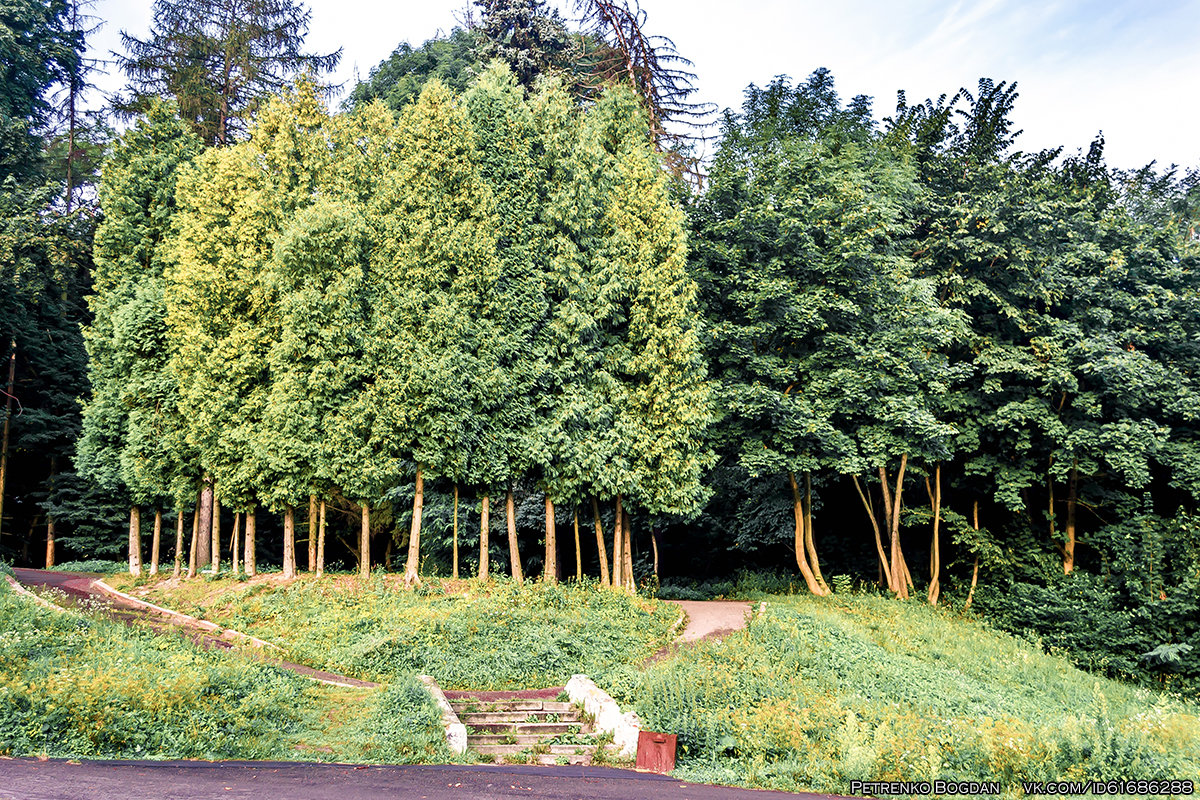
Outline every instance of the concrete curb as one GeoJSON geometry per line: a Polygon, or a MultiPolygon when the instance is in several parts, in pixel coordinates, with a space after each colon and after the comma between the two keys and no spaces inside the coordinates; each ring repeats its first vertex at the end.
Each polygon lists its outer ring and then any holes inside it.
{"type": "Polygon", "coordinates": [[[38,596],[30,591],[10,575],[5,575],[6,580],[14,591],[19,595],[29,598],[36,604],[47,609],[60,613],[68,613],[67,609],[58,606],[38,596]]]}
{"type": "Polygon", "coordinates": [[[585,712],[593,717],[597,731],[612,733],[614,743],[619,749],[619,755],[623,758],[633,759],[637,754],[638,735],[641,729],[641,722],[636,712],[621,713],[620,707],[613,698],[597,686],[587,675],[576,674],[566,683],[566,690],[571,702],[582,705],[585,712]]]}
{"type": "Polygon", "coordinates": [[[282,648],[272,643],[229,628],[222,628],[214,623],[158,606],[115,589],[107,584],[101,579],[97,579],[91,585],[107,595],[119,598],[140,608],[151,611],[166,618],[185,625],[213,633],[222,638],[229,636],[260,649],[265,648],[283,652],[282,648]]]}
{"type": "Polygon", "coordinates": [[[450,749],[457,754],[463,754],[467,748],[467,734],[465,726],[459,719],[434,678],[428,675],[418,675],[417,679],[423,684],[433,697],[440,710],[447,743],[450,749]]]}

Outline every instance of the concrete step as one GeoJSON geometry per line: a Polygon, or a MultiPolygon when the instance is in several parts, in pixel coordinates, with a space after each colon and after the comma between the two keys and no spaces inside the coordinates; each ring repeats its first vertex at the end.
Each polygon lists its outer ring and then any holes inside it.
{"type": "Polygon", "coordinates": [[[567,702],[522,699],[510,700],[476,700],[464,698],[449,703],[457,714],[468,713],[497,712],[540,711],[550,713],[569,713],[573,711],[572,705],[567,702]]]}
{"type": "Polygon", "coordinates": [[[484,734],[498,734],[511,733],[515,735],[556,735],[561,733],[578,732],[583,726],[579,723],[562,722],[550,723],[515,723],[511,722],[481,723],[474,723],[466,720],[462,720],[468,731],[469,736],[473,732],[484,734]]]}
{"type": "MultiPolygon", "coordinates": [[[[469,734],[467,740],[468,747],[474,747],[478,745],[515,744],[529,746],[541,743],[550,739],[554,739],[563,735],[530,734],[510,733],[491,733],[469,734]]],[[[594,744],[594,738],[591,734],[583,733],[577,735],[580,744],[594,744]]],[[[568,745],[572,742],[564,742],[568,745]]]]}
{"type": "Polygon", "coordinates": [[[467,712],[457,712],[457,714],[461,722],[468,725],[480,723],[523,722],[545,722],[579,722],[578,714],[570,713],[531,711],[485,711],[467,712]],[[556,719],[545,719],[549,716],[554,716],[556,719]]]}
{"type": "MultiPolygon", "coordinates": [[[[597,744],[555,744],[532,747],[528,745],[514,744],[488,744],[473,747],[474,750],[482,755],[514,755],[527,751],[536,755],[592,755],[598,748],[597,744]],[[534,750],[540,751],[535,754],[534,750]]],[[[617,750],[614,745],[605,745],[604,749],[606,753],[616,754],[617,750]]]]}

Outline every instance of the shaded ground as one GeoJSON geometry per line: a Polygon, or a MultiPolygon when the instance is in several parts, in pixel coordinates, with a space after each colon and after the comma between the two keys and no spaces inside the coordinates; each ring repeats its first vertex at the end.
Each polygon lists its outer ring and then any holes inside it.
{"type": "Polygon", "coordinates": [[[125,762],[103,761],[77,763],[60,760],[0,759],[0,800],[184,800],[285,798],[292,800],[392,800],[399,798],[418,800],[445,800],[465,798],[546,798],[550,800],[628,800],[650,798],[666,800],[746,800],[775,797],[823,798],[828,796],[732,788],[684,783],[669,777],[604,767],[472,766],[363,766],[269,762],[125,762]]]}

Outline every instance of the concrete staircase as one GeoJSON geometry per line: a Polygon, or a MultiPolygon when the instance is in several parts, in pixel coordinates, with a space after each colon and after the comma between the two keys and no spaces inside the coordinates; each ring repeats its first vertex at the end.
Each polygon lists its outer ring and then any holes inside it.
{"type": "Polygon", "coordinates": [[[557,698],[566,696],[560,686],[551,689],[511,692],[486,692],[446,691],[446,698],[467,731],[467,747],[487,759],[500,763],[569,764],[607,763],[616,759],[617,748],[609,741],[610,737],[598,737],[593,733],[592,722],[568,702],[557,698]]]}

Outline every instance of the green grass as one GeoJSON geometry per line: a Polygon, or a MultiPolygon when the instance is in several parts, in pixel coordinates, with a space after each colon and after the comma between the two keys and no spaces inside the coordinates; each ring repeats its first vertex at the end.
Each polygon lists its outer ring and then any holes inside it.
{"type": "Polygon", "coordinates": [[[39,607],[1,585],[0,590],[0,755],[39,755],[74,758],[282,759],[399,762],[443,762],[450,759],[435,704],[413,678],[401,677],[379,690],[349,690],[321,685],[282,670],[230,654],[200,650],[182,639],[74,613],[58,614],[39,607]]]}
{"type": "MultiPolygon", "coordinates": [[[[666,604],[601,589],[593,585],[493,582],[487,585],[462,581],[450,595],[433,579],[419,593],[397,588],[395,580],[376,573],[366,585],[350,577],[333,577],[318,581],[305,576],[287,585],[261,579],[253,583],[224,578],[187,582],[143,582],[150,600],[280,644],[293,660],[356,677],[377,680],[418,673],[432,674],[443,688],[484,690],[534,688],[564,684],[574,673],[584,672],[599,681],[646,658],[663,645],[680,612],[666,604]]],[[[127,580],[117,587],[135,585],[127,580]]]]}
{"type": "Polygon", "coordinates": [[[842,595],[833,598],[775,597],[746,631],[680,651],[643,672],[628,672],[612,691],[637,709],[647,729],[679,733],[681,757],[676,775],[682,779],[794,790],[846,792],[850,780],[996,780],[1010,796],[1018,796],[1020,780],[1092,779],[1107,776],[1200,778],[1200,708],[1183,700],[1092,676],[1015,638],[926,605],[875,597],[842,595]]]}

